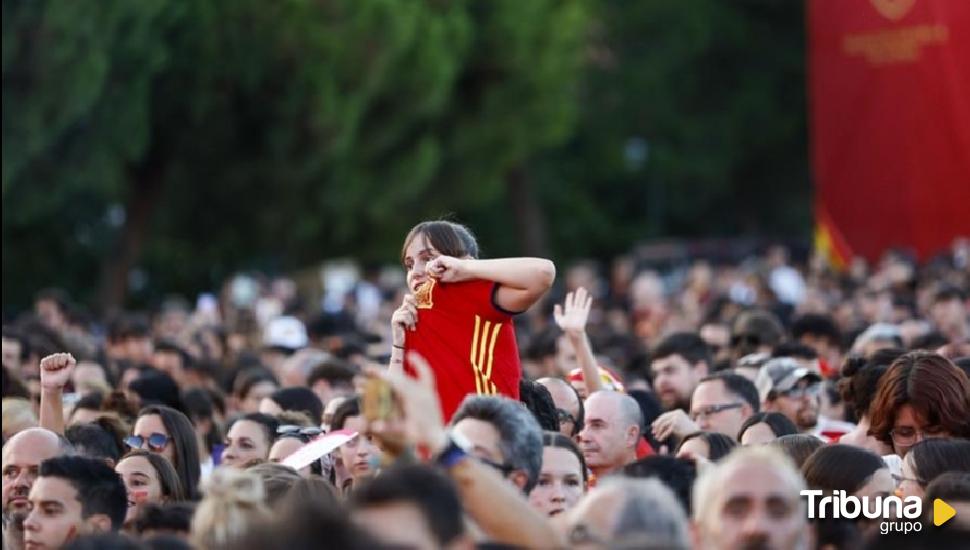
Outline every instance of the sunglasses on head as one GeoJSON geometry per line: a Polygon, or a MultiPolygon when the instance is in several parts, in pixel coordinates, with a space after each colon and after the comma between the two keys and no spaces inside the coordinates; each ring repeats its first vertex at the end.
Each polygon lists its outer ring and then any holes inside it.
{"type": "Polygon", "coordinates": [[[169,441],[169,437],[164,434],[158,433],[152,433],[146,438],[139,435],[131,435],[125,439],[125,443],[130,447],[134,449],[143,449],[147,442],[148,450],[159,452],[165,449],[169,441]]]}
{"type": "Polygon", "coordinates": [[[307,440],[317,436],[323,433],[322,429],[314,426],[306,427],[295,425],[284,425],[277,428],[276,434],[281,437],[287,437],[298,438],[303,440],[307,440]]]}

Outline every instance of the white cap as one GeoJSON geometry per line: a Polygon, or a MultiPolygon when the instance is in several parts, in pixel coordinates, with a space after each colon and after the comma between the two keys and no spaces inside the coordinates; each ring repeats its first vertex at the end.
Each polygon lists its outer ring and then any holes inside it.
{"type": "Polygon", "coordinates": [[[271,347],[280,347],[295,350],[308,346],[308,337],[305,326],[299,319],[291,316],[281,316],[273,319],[268,323],[264,331],[263,340],[264,346],[271,347]]]}

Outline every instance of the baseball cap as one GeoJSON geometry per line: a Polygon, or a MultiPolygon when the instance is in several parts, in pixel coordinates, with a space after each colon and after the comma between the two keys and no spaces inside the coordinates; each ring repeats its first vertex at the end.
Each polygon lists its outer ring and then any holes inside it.
{"type": "Polygon", "coordinates": [[[759,397],[764,403],[772,391],[781,392],[794,388],[800,380],[808,378],[814,381],[821,381],[821,377],[792,358],[785,357],[772,359],[763,365],[756,378],[755,384],[758,390],[759,397]]]}
{"type": "Polygon", "coordinates": [[[293,350],[299,349],[308,345],[308,338],[305,326],[301,321],[294,317],[290,316],[281,316],[273,319],[268,323],[264,331],[263,338],[263,342],[264,346],[282,348],[293,350]]]}

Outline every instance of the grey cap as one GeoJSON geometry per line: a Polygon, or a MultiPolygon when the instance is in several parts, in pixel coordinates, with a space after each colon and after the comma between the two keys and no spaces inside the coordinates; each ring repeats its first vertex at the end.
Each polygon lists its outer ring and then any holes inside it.
{"type": "Polygon", "coordinates": [[[805,367],[793,358],[784,357],[772,359],[763,365],[756,378],[755,384],[762,402],[766,401],[771,391],[780,392],[789,390],[796,386],[799,381],[807,378],[813,381],[821,381],[821,375],[805,367]]]}

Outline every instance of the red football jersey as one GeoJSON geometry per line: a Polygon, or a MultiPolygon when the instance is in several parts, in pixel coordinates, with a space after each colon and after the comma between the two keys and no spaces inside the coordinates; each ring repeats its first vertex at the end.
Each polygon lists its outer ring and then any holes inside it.
{"type": "MultiPolygon", "coordinates": [[[[518,400],[521,369],[512,316],[498,309],[493,302],[493,296],[498,287],[498,283],[482,280],[448,283],[433,280],[418,294],[418,319],[415,331],[407,331],[405,349],[419,352],[429,362],[435,373],[438,393],[445,421],[447,423],[467,394],[500,394],[518,400]]],[[[406,372],[413,374],[410,366],[406,364],[406,372]]]]}

